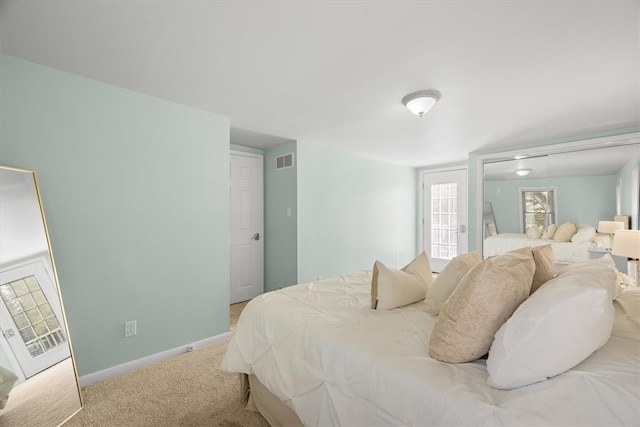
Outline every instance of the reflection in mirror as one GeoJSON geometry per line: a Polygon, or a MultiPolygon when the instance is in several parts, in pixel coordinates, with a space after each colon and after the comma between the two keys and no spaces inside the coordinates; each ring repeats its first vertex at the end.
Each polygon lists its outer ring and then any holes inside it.
{"type": "Polygon", "coordinates": [[[601,221],[624,221],[633,228],[638,228],[639,193],[638,186],[638,170],[640,166],[640,143],[637,136],[619,144],[576,144],[563,152],[551,146],[546,154],[543,147],[531,151],[535,154],[528,157],[502,153],[483,159],[483,203],[491,205],[495,222],[500,225],[500,232],[493,236],[483,234],[483,253],[485,257],[497,255],[520,247],[552,244],[556,263],[562,264],[578,262],[604,255],[607,251],[603,246],[603,237],[597,228],[601,221]],[[558,228],[569,221],[575,225],[575,230],[569,225],[558,228]],[[554,227],[562,232],[555,235],[554,227]]]}
{"type": "Polygon", "coordinates": [[[492,206],[491,202],[484,202],[483,215],[483,226],[484,224],[483,235],[484,239],[490,236],[498,235],[497,225],[496,224],[492,206]]]}
{"type": "Polygon", "coordinates": [[[0,426],[59,426],[83,407],[59,289],[35,173],[31,171],[0,167],[0,328],[2,332],[0,339],[0,426]]]}

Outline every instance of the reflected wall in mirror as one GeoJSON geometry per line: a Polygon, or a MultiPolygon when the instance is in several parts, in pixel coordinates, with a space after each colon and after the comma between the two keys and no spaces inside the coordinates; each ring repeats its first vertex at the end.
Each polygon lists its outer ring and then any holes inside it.
{"type": "Polygon", "coordinates": [[[0,426],[58,426],[83,408],[74,360],[53,258],[35,172],[0,166],[0,328],[3,332],[0,336],[0,426]]]}
{"type": "Polygon", "coordinates": [[[518,151],[512,151],[484,156],[481,160],[483,169],[483,203],[491,204],[496,223],[500,225],[500,232],[494,236],[482,235],[483,256],[492,256],[525,246],[552,244],[556,263],[561,264],[579,262],[602,255],[606,252],[600,243],[604,237],[598,231],[599,221],[611,221],[629,216],[631,228],[638,229],[638,212],[640,208],[638,173],[640,166],[640,133],[635,133],[518,151]],[[577,227],[562,235],[552,235],[553,228],[571,222],[577,227]]]}

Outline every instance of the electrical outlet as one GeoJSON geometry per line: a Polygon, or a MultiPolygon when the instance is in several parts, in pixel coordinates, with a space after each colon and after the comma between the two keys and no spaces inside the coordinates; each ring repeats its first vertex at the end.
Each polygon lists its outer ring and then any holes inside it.
{"type": "Polygon", "coordinates": [[[133,321],[129,321],[125,322],[125,338],[128,337],[135,336],[137,332],[137,322],[138,321],[134,320],[133,321]]]}

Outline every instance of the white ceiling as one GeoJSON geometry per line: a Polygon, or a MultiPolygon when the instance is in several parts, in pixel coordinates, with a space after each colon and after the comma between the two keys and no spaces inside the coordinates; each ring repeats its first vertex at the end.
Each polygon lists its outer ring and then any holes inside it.
{"type": "Polygon", "coordinates": [[[634,1],[242,1],[46,1],[0,0],[0,51],[27,60],[230,117],[233,136],[238,135],[243,144],[264,148],[285,139],[303,141],[404,165],[422,166],[467,160],[468,152],[640,126],[640,2],[634,1]],[[410,114],[399,101],[405,94],[421,89],[437,89],[443,97],[423,119],[410,114]]]}

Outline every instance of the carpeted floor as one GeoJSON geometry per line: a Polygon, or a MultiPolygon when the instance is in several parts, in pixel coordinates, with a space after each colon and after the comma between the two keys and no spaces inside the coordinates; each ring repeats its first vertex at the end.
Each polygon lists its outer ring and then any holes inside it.
{"type": "MultiPolygon", "coordinates": [[[[214,345],[170,358],[150,366],[86,386],[82,389],[85,406],[78,414],[65,424],[65,427],[88,426],[112,427],[175,426],[222,426],[227,427],[268,426],[267,422],[259,413],[246,410],[240,403],[240,383],[238,375],[219,371],[218,367],[227,348],[228,340],[214,345]]],[[[237,306],[236,311],[242,309],[237,306]]]]}
{"type": "Polygon", "coordinates": [[[56,426],[78,410],[80,403],[77,392],[77,387],[71,359],[70,357],[32,377],[27,381],[15,386],[11,391],[6,407],[0,411],[0,426],[23,427],[46,426],[56,426]]]}

